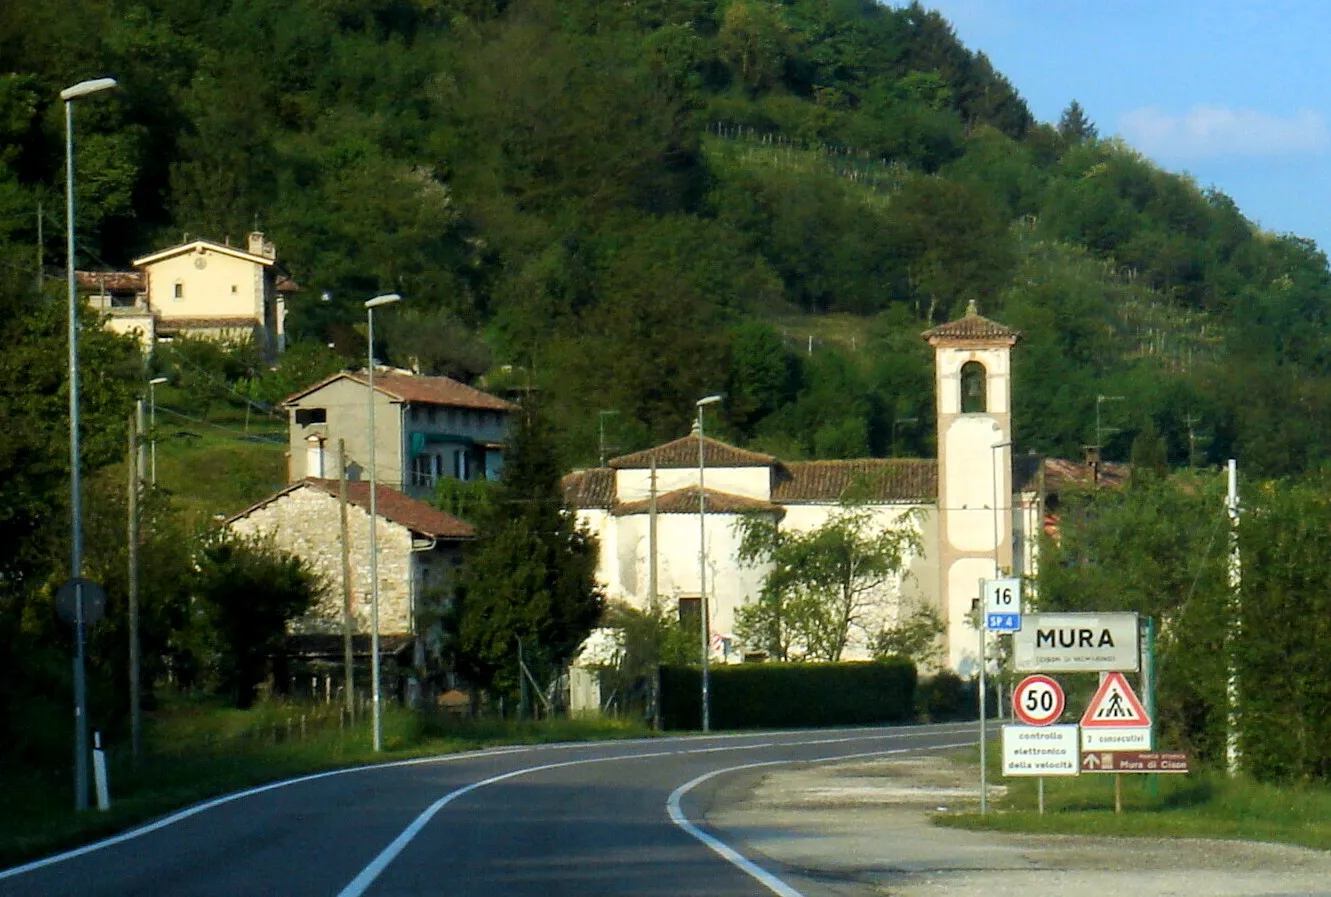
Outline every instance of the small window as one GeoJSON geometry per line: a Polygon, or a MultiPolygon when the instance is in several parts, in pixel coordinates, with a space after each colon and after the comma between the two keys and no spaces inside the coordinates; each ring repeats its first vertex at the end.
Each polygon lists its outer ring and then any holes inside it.
{"type": "Polygon", "coordinates": [[[304,408],[296,410],[296,424],[303,426],[326,423],[326,408],[304,408]]]}
{"type": "Polygon", "coordinates": [[[238,288],[236,284],[232,284],[230,288],[230,292],[234,295],[238,293],[238,288]]]}
{"type": "Polygon", "coordinates": [[[175,301],[182,301],[184,298],[184,284],[180,281],[176,281],[174,284],[174,288],[173,297],[175,301]]]}
{"type": "Polygon", "coordinates": [[[679,597],[678,602],[678,611],[680,626],[687,632],[698,632],[701,625],[701,606],[700,597],[679,597]]]}
{"type": "Polygon", "coordinates": [[[987,409],[986,382],[986,372],[984,366],[978,362],[971,361],[964,364],[961,369],[961,413],[984,413],[987,409]]]}

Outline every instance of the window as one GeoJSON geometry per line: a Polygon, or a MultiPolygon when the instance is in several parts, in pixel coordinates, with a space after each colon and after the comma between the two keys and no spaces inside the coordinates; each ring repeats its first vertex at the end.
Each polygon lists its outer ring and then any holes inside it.
{"type": "Polygon", "coordinates": [[[298,408],[296,411],[296,421],[297,425],[305,426],[326,423],[326,408],[298,408]]]}
{"type": "Polygon", "coordinates": [[[678,610],[680,626],[687,632],[699,632],[701,625],[701,606],[700,597],[679,597],[678,602],[678,610]]]}
{"type": "Polygon", "coordinates": [[[182,301],[184,298],[184,284],[180,281],[175,281],[174,286],[173,297],[174,301],[182,301]]]}
{"type": "Polygon", "coordinates": [[[465,482],[468,478],[468,459],[467,452],[461,448],[453,451],[453,473],[455,478],[465,482]]]}
{"type": "Polygon", "coordinates": [[[432,486],[434,481],[432,455],[427,454],[419,454],[412,459],[412,485],[417,486],[432,486]]]}
{"type": "Polygon", "coordinates": [[[961,369],[961,413],[982,413],[986,411],[986,372],[983,365],[975,361],[965,362],[961,369]]]}
{"type": "Polygon", "coordinates": [[[236,295],[238,292],[238,288],[236,284],[232,284],[230,288],[231,295],[236,295]]]}

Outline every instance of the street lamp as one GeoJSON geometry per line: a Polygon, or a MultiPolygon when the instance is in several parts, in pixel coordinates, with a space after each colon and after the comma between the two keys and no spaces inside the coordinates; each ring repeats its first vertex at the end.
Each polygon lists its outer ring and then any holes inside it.
{"type": "Polygon", "coordinates": [[[369,439],[370,501],[371,640],[372,711],[373,751],[382,751],[382,717],[380,673],[377,556],[377,481],[374,382],[374,310],[379,307],[398,302],[403,298],[397,294],[385,294],[372,298],[364,303],[367,313],[369,345],[368,352],[368,395],[367,404],[369,420],[368,435],[369,439]]]}
{"type": "Polygon", "coordinates": [[[158,377],[149,380],[150,394],[150,417],[149,421],[150,433],[150,461],[151,483],[154,487],[157,483],[156,468],[156,441],[155,418],[155,386],[168,382],[168,377],[158,377]]]}
{"type": "MultiPolygon", "coordinates": [[[[977,621],[979,630],[980,651],[978,700],[980,721],[980,810],[982,815],[987,814],[987,770],[986,763],[987,741],[987,688],[986,677],[987,657],[986,620],[983,589],[977,621]]],[[[1002,478],[995,454],[999,449],[1010,448],[1013,444],[1011,439],[991,444],[991,471],[993,478],[994,579],[1001,577],[1000,560],[1000,528],[999,489],[1002,478]]]]}
{"type": "Polygon", "coordinates": [[[608,416],[619,415],[618,409],[598,410],[599,445],[598,466],[602,468],[606,467],[605,418],[608,416]]]}
{"type": "Polygon", "coordinates": [[[66,160],[66,221],[68,309],[69,426],[71,468],[71,576],[74,582],[75,608],[75,665],[74,672],[75,726],[75,810],[88,809],[88,782],[87,759],[88,745],[84,645],[84,603],[83,588],[79,578],[82,572],[81,489],[79,426],[78,331],[78,313],[75,277],[75,217],[73,138],[73,100],[116,87],[117,82],[110,77],[80,82],[61,91],[60,98],[65,102],[66,160]]]}
{"type": "Polygon", "coordinates": [[[702,732],[710,732],[710,673],[709,666],[710,644],[710,624],[706,585],[706,551],[705,534],[706,508],[705,485],[705,448],[703,407],[721,401],[721,395],[711,395],[700,399],[696,403],[699,446],[699,507],[700,541],[699,561],[700,569],[700,598],[701,654],[702,669],[701,678],[702,732]]]}

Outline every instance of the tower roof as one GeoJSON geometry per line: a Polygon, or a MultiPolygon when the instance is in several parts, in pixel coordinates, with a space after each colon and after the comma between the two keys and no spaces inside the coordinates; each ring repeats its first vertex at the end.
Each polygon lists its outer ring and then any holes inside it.
{"type": "Polygon", "coordinates": [[[969,343],[993,344],[998,343],[1011,346],[1021,337],[1020,333],[994,321],[979,315],[975,301],[971,300],[963,317],[924,331],[922,335],[931,345],[969,343]]]}

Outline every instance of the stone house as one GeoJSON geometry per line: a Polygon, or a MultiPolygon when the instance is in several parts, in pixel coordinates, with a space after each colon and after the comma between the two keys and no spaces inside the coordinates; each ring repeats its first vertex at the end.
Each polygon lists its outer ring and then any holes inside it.
{"type": "MultiPolygon", "coordinates": [[[[474,529],[462,520],[380,484],[376,494],[381,654],[403,665],[422,665],[428,631],[421,625],[423,600],[450,595],[463,546],[475,537],[474,529]]],[[[224,525],[237,534],[270,536],[278,547],[304,558],[329,586],[318,605],[290,625],[289,645],[293,654],[310,660],[327,659],[340,661],[343,655],[343,578],[339,484],[336,480],[307,478],[288,486],[228,519],[224,525]]],[[[356,654],[370,656],[371,608],[369,483],[347,482],[347,529],[350,571],[350,604],[356,654]]]]}
{"type": "Polygon", "coordinates": [[[271,361],[283,350],[285,341],[286,296],[299,288],[277,269],[275,246],[258,231],[248,235],[245,249],[200,238],[135,259],[133,271],[111,272],[76,272],[77,281],[91,306],[106,315],[106,326],[115,332],[136,335],[148,352],[155,343],[183,335],[220,340],[253,340],[271,361]]]}
{"type": "MultiPolygon", "coordinates": [[[[374,394],[376,475],[378,482],[418,497],[431,495],[439,479],[451,478],[464,481],[497,478],[502,470],[502,447],[517,405],[447,377],[415,375],[405,371],[375,368],[374,394]]],[[[335,476],[339,440],[343,441],[351,478],[368,478],[369,452],[369,392],[366,372],[340,372],[286,398],[281,405],[289,413],[289,480],[335,476]]]]}

